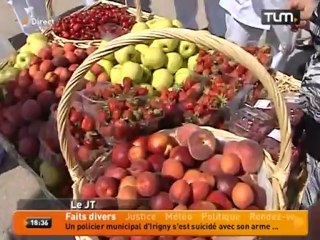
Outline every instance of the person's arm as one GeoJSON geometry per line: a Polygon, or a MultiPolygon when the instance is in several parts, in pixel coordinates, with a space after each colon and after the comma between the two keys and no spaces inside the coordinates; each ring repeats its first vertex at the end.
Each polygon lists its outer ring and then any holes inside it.
{"type": "Polygon", "coordinates": [[[289,0],[289,8],[292,9],[296,9],[301,11],[301,19],[304,20],[309,20],[311,17],[314,10],[319,2],[319,0],[289,0]]]}

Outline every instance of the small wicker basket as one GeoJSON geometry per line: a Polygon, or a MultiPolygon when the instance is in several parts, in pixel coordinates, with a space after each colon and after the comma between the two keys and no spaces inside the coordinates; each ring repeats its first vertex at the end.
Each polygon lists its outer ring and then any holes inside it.
{"type": "MultiPolygon", "coordinates": [[[[76,200],[80,197],[79,191],[82,185],[88,180],[87,173],[80,166],[76,160],[74,154],[69,145],[68,137],[68,118],[73,95],[81,84],[82,77],[90,68],[93,63],[99,60],[103,57],[119,49],[128,45],[137,44],[152,40],[166,38],[175,38],[196,43],[200,47],[206,49],[216,49],[248,68],[261,83],[268,92],[275,105],[281,133],[281,145],[279,161],[275,164],[271,160],[270,156],[266,153],[265,165],[267,169],[267,173],[273,189],[273,194],[272,209],[286,209],[288,202],[286,196],[287,185],[290,173],[291,143],[291,129],[286,106],[282,97],[273,78],[263,66],[258,62],[256,58],[238,46],[225,40],[203,31],[196,31],[184,29],[178,29],[174,29],[150,30],[139,33],[131,33],[112,40],[106,47],[91,54],[79,67],[73,74],[66,87],[58,108],[57,119],[57,126],[61,150],[74,183],[73,188],[73,195],[76,200]]],[[[223,131],[209,128],[217,136],[226,137],[230,139],[239,140],[237,136],[223,131]]],[[[88,239],[92,240],[97,238],[87,237],[78,237],[83,240],[88,239]]],[[[101,157],[96,161],[108,160],[101,157]]]]}

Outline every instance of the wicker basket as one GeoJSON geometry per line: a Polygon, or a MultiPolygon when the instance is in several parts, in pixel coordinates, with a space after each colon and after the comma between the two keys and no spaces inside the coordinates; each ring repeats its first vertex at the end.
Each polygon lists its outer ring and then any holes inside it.
{"type": "MultiPolygon", "coordinates": [[[[70,151],[68,137],[68,118],[73,95],[81,84],[81,80],[83,76],[89,69],[93,63],[99,60],[103,57],[125,46],[132,44],[137,44],[156,39],[169,38],[176,38],[196,43],[199,47],[207,49],[217,49],[229,57],[242,64],[252,72],[254,76],[258,78],[268,92],[276,107],[276,113],[278,118],[282,138],[281,141],[280,158],[276,165],[271,160],[267,155],[265,163],[273,191],[273,197],[272,209],[285,209],[287,206],[287,200],[285,196],[290,170],[291,146],[291,129],[286,106],[273,78],[263,66],[259,63],[255,57],[236,45],[218,37],[209,34],[203,31],[196,31],[184,29],[178,29],[166,29],[154,31],[144,31],[140,33],[131,33],[112,40],[108,46],[91,54],[73,74],[66,87],[58,108],[57,121],[58,134],[62,153],[65,159],[71,176],[74,182],[73,189],[74,199],[79,198],[79,190],[83,184],[87,181],[87,173],[80,166],[76,160],[73,151],[70,151]]],[[[240,139],[233,135],[228,133],[224,133],[232,139],[240,139]]],[[[221,134],[221,131],[213,129],[214,134],[221,134]]],[[[82,238],[78,239],[94,239],[89,237],[82,238]]],[[[101,156],[98,160],[103,160],[101,156]]]]}
{"type": "MultiPolygon", "coordinates": [[[[111,1],[107,0],[98,0],[97,2],[90,6],[85,7],[71,14],[76,14],[76,13],[90,9],[96,6],[106,4],[110,4],[121,7],[128,7],[128,9],[128,12],[136,16],[136,21],[138,22],[145,21],[151,19],[155,17],[157,17],[150,13],[143,12],[141,8],[141,4],[140,0],[135,0],[135,4],[136,8],[131,8],[129,7],[128,6],[127,1],[125,1],[125,5],[111,1]]],[[[52,40],[56,42],[62,46],[66,43],[73,43],[76,47],[81,48],[87,48],[91,46],[98,46],[101,42],[101,40],[76,40],[63,38],[59,36],[58,36],[49,28],[48,30],[44,31],[44,34],[52,38],[52,40]]],[[[47,7],[48,15],[53,14],[52,5],[52,0],[47,0],[47,7]]]]}

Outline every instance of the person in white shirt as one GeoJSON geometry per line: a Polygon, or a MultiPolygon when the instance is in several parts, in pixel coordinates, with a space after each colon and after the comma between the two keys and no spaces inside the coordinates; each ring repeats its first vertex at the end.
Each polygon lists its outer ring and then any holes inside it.
{"type": "Polygon", "coordinates": [[[250,44],[258,44],[263,36],[264,32],[266,32],[266,36],[265,43],[271,45],[273,52],[273,61],[271,67],[282,72],[284,70],[287,59],[295,47],[295,41],[297,33],[291,32],[290,26],[274,25],[273,26],[267,25],[263,25],[261,22],[261,11],[264,9],[286,9],[287,0],[220,0],[219,4],[225,11],[226,29],[225,38],[242,46],[250,44]]]}

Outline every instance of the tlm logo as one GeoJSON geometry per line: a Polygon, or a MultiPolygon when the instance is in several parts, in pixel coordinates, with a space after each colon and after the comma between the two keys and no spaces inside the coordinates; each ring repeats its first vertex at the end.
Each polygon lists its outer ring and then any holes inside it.
{"type": "Polygon", "coordinates": [[[300,22],[300,11],[298,10],[262,10],[262,24],[269,25],[286,25],[299,24],[300,22]]]}

